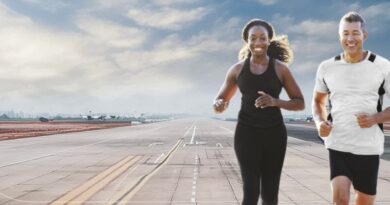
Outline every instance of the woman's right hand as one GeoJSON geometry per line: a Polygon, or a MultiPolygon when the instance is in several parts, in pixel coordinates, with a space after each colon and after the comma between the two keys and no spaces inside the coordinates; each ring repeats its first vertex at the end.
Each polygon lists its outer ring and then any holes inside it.
{"type": "Polygon", "coordinates": [[[215,99],[213,104],[214,110],[217,113],[221,113],[227,108],[228,104],[228,102],[222,99],[215,99]]]}

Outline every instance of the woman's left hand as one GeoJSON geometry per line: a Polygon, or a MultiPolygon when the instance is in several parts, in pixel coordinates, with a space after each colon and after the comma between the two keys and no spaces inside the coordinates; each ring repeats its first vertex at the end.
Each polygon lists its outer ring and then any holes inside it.
{"type": "Polygon", "coordinates": [[[255,101],[255,107],[258,108],[262,108],[271,107],[275,106],[276,101],[273,97],[266,93],[262,91],[258,91],[258,93],[260,96],[255,101]]]}

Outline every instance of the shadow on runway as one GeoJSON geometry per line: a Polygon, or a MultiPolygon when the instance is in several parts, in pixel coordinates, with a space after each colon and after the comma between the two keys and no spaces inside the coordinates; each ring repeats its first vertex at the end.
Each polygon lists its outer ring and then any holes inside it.
{"type": "MultiPolygon", "coordinates": [[[[289,137],[293,137],[294,138],[319,144],[323,144],[322,140],[318,137],[317,130],[313,127],[301,127],[296,125],[303,125],[301,124],[295,124],[286,123],[287,133],[289,137]]],[[[390,136],[385,136],[384,154],[380,157],[385,160],[390,161],[390,136]]]]}

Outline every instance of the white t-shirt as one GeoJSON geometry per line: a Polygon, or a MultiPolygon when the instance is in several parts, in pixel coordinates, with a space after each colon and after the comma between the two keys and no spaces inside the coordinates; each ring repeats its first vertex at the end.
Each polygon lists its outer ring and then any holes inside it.
{"type": "Polygon", "coordinates": [[[369,128],[362,128],[358,125],[357,120],[355,115],[361,113],[367,113],[370,115],[377,113],[377,108],[380,97],[378,91],[384,81],[384,89],[388,97],[390,97],[390,64],[388,60],[380,56],[368,52],[367,57],[362,61],[358,63],[348,63],[343,59],[342,54],[336,57],[322,62],[319,66],[317,73],[314,91],[324,93],[329,93],[329,97],[331,106],[330,112],[333,120],[333,128],[329,136],[323,138],[325,142],[326,148],[333,149],[339,151],[362,155],[379,155],[383,153],[384,139],[384,134],[377,124],[369,128]]]}

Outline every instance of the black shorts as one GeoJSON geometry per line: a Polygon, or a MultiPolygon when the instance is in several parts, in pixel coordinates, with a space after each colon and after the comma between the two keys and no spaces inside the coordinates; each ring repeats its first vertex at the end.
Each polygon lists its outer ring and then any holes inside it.
{"type": "Polygon", "coordinates": [[[338,176],[346,176],[351,180],[355,190],[370,195],[376,195],[377,182],[378,176],[379,162],[380,160],[379,155],[357,155],[350,153],[337,151],[329,149],[329,158],[330,164],[331,180],[338,176]]]}

